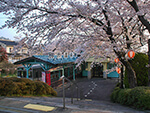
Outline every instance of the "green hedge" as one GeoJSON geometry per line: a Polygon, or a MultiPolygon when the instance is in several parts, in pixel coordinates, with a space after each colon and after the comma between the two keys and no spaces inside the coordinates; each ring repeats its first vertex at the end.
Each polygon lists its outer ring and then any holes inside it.
{"type": "Polygon", "coordinates": [[[42,95],[49,96],[55,96],[57,95],[56,91],[52,90],[54,89],[52,88],[47,84],[43,82],[39,81],[33,81],[29,79],[23,78],[19,78],[13,77],[11,78],[0,78],[0,96],[22,96],[27,95],[42,96],[42,95]]]}
{"type": "Polygon", "coordinates": [[[146,110],[144,109],[150,110],[150,87],[146,87],[142,86],[144,87],[138,87],[131,89],[121,89],[117,87],[118,88],[115,88],[111,96],[111,100],[114,102],[116,102],[124,105],[131,106],[137,109],[141,109],[146,110]]]}

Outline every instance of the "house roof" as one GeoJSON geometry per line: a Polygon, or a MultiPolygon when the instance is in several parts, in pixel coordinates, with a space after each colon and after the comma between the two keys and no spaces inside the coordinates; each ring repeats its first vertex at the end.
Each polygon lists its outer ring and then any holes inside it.
{"type": "Polygon", "coordinates": [[[78,57],[72,56],[74,57],[69,57],[65,58],[62,56],[61,58],[57,58],[57,56],[54,56],[54,58],[51,58],[47,55],[34,55],[34,56],[23,59],[14,63],[15,64],[20,64],[25,63],[23,64],[28,63],[32,63],[30,62],[34,63],[38,63],[37,64],[42,62],[46,63],[50,65],[57,65],[58,66],[59,65],[70,64],[74,63],[77,58],[78,57]]]}
{"type": "Polygon", "coordinates": [[[9,46],[10,45],[16,45],[18,44],[14,41],[6,40],[0,40],[1,43],[5,43],[4,44],[9,46]]]}

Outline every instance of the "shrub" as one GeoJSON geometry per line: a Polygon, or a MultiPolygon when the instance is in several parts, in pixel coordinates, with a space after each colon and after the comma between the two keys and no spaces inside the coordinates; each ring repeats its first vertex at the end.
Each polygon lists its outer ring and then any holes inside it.
{"type": "Polygon", "coordinates": [[[7,96],[5,95],[9,96],[13,94],[17,87],[16,84],[15,84],[10,80],[6,78],[2,78],[4,79],[0,79],[0,95],[3,96],[7,96]]]}
{"type": "Polygon", "coordinates": [[[49,85],[40,81],[33,81],[29,79],[23,78],[19,78],[14,77],[10,78],[0,78],[0,96],[16,96],[31,95],[36,95],[38,96],[45,95],[49,96],[48,95],[56,96],[57,94],[49,85]]]}
{"type": "Polygon", "coordinates": [[[112,101],[115,102],[116,102],[116,100],[118,96],[119,92],[121,89],[118,87],[116,87],[112,93],[111,98],[112,101]]]}
{"type": "Polygon", "coordinates": [[[35,92],[36,95],[40,94],[40,95],[44,94],[43,95],[49,94],[48,95],[52,94],[50,95],[56,96],[57,95],[56,91],[52,90],[54,89],[48,86],[50,85],[44,83],[40,81],[36,81],[35,83],[36,87],[35,92]]]}
{"type": "Polygon", "coordinates": [[[141,109],[149,109],[150,111],[150,87],[135,87],[137,88],[129,89],[125,89],[115,88],[111,96],[111,100],[114,102],[116,102],[124,105],[133,106],[134,108],[141,109]]]}

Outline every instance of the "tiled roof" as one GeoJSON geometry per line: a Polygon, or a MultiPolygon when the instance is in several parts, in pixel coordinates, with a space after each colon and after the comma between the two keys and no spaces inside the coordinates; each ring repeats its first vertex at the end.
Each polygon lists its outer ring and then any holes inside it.
{"type": "Polygon", "coordinates": [[[18,44],[14,41],[4,40],[0,40],[0,42],[5,44],[8,45],[16,45],[18,44]]]}

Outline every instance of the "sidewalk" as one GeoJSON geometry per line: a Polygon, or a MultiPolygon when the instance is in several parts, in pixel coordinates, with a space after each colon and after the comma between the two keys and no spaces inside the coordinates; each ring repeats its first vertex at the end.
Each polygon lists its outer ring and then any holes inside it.
{"type": "Polygon", "coordinates": [[[63,109],[63,103],[62,98],[41,97],[15,97],[11,98],[5,97],[0,97],[0,112],[2,111],[7,111],[5,112],[3,113],[9,113],[11,112],[7,112],[8,110],[13,111],[10,113],[47,113],[51,112],[49,113],[150,113],[150,111],[139,111],[128,107],[122,106],[118,104],[104,101],[99,101],[87,99],[88,100],[81,100],[77,101],[77,99],[74,99],[73,104],[71,104],[71,98],[66,98],[65,101],[65,105],[66,109],[63,109]],[[45,111],[40,110],[40,107],[44,109],[45,106],[45,108],[47,107],[53,110],[45,111]],[[29,106],[31,107],[31,105],[36,106],[37,106],[37,109],[35,108],[25,108],[25,106],[29,106]]]}

